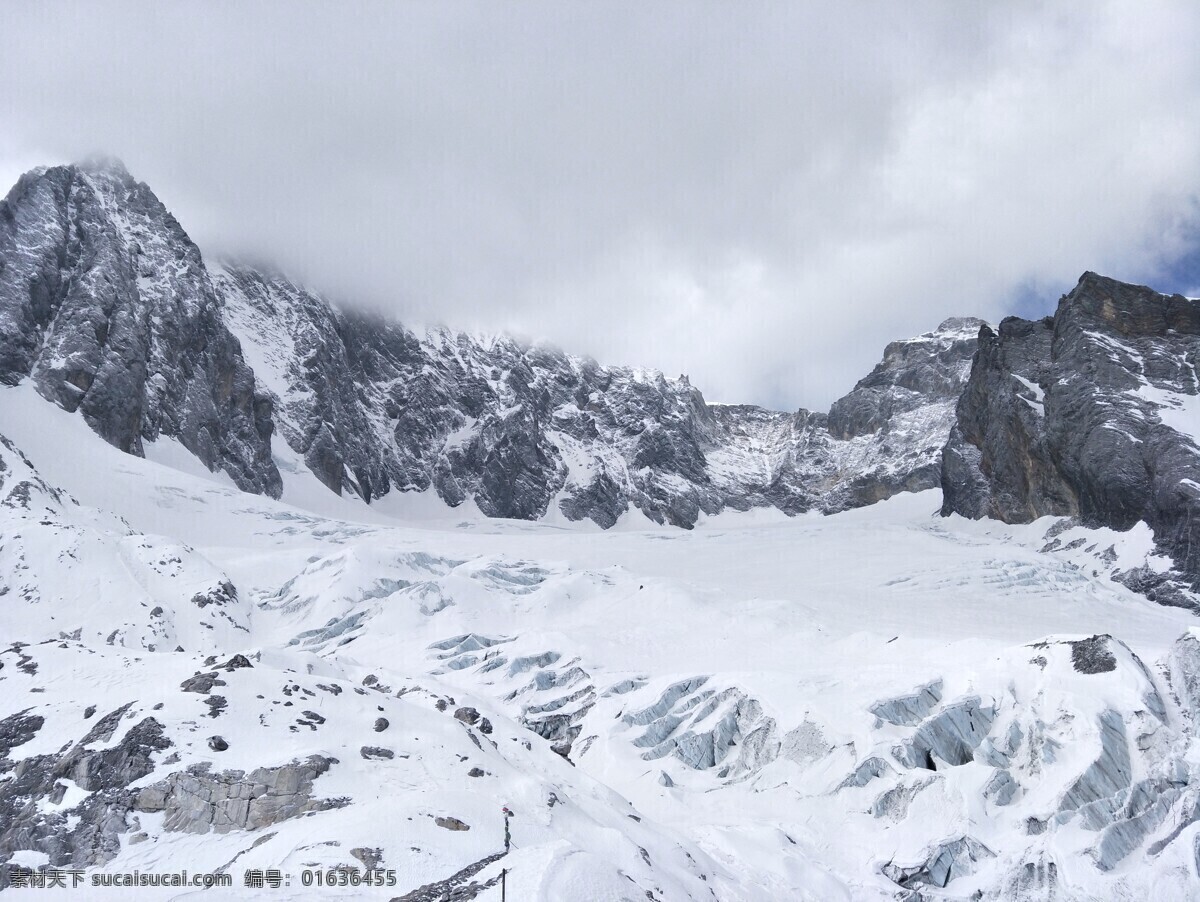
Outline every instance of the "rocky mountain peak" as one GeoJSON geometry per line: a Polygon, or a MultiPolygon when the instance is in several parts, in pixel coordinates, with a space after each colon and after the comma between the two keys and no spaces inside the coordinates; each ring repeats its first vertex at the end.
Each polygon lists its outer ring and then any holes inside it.
{"type": "Polygon", "coordinates": [[[1200,381],[1195,368],[1200,359],[1200,302],[1085,272],[1076,287],[1061,300],[1053,317],[1037,321],[1007,318],[995,334],[985,332],[966,387],[957,405],[957,420],[943,457],[944,512],[1024,523],[1045,515],[1075,516],[1085,524],[1127,530],[1141,520],[1151,525],[1161,553],[1174,562],[1176,571],[1128,575],[1144,591],[1170,603],[1190,604],[1172,585],[1175,580],[1195,590],[1200,585],[1200,541],[1200,527],[1194,526],[1200,498],[1200,451],[1195,442],[1200,430],[1200,381]]]}
{"type": "Polygon", "coordinates": [[[1091,272],[1085,272],[1074,289],[1061,299],[1056,317],[1062,321],[1075,321],[1130,337],[1164,337],[1171,333],[1195,334],[1200,332],[1200,303],[1179,295],[1165,295],[1147,286],[1129,284],[1091,272]]]}
{"type": "Polygon", "coordinates": [[[671,380],[658,370],[610,366],[504,336],[474,336],[442,328],[412,330],[374,315],[336,308],[280,273],[242,264],[208,267],[193,242],[148,187],[134,179],[116,160],[95,160],[29,173],[0,207],[0,313],[8,325],[0,342],[0,379],[13,384],[29,378],[44,397],[83,416],[104,439],[131,454],[164,437],[177,440],[211,469],[224,470],[244,489],[278,495],[283,485],[272,455],[289,458],[333,491],[371,502],[391,492],[433,492],[451,507],[469,502],[492,517],[590,519],[606,528],[634,509],[656,522],[691,527],[701,516],[768,505],[785,511],[838,510],[938,484],[937,458],[974,350],[977,320],[949,320],[936,331],[889,345],[879,366],[827,415],[711,406],[685,376],[671,380]]]}
{"type": "Polygon", "coordinates": [[[148,187],[112,166],[91,169],[65,165],[27,173],[0,206],[0,380],[11,385],[30,378],[41,395],[70,411],[78,410],[105,440],[129,453],[142,454],[144,442],[164,436],[177,440],[211,469],[222,469],[246,490],[278,494],[282,484],[270,456],[270,401],[254,392],[254,380],[237,343],[222,321],[220,306],[197,247],[148,187]]]}
{"type": "Polygon", "coordinates": [[[934,331],[935,334],[950,334],[971,336],[977,334],[982,326],[987,325],[985,321],[976,317],[963,316],[959,317],[950,317],[942,321],[934,331]]]}
{"type": "Polygon", "coordinates": [[[931,404],[944,405],[956,400],[966,382],[980,329],[985,321],[972,318],[952,318],[945,321],[935,330],[910,339],[891,342],[885,349],[883,358],[870,374],[858,382],[853,391],[833,404],[829,416],[829,430],[836,439],[848,439],[878,431],[894,416],[915,411],[931,404]]]}
{"type": "Polygon", "coordinates": [[[74,168],[91,175],[102,175],[124,181],[133,181],[132,177],[122,160],[116,156],[100,153],[96,153],[83,158],[74,164],[74,168]]]}

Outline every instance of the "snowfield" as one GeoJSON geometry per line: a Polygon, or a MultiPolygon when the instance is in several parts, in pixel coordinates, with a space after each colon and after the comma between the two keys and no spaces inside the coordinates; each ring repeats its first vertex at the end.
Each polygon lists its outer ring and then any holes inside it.
{"type": "MultiPolygon", "coordinates": [[[[447,898],[497,898],[502,867],[510,900],[1197,899],[1200,844],[1200,625],[1190,612],[1153,604],[1110,578],[1137,565],[1166,569],[1144,524],[1122,534],[1048,517],[1026,526],[938,517],[940,491],[913,493],[833,516],[724,513],[689,531],[654,525],[635,510],[607,532],[590,523],[499,521],[416,494],[371,507],[333,495],[277,442],[284,500],[245,494],[164,438],[143,459],[120,453],[26,386],[0,390],[0,580],[0,853],[13,863],[78,862],[90,873],[228,871],[233,889],[138,890],[139,899],[447,898]],[[303,888],[302,869],[394,869],[394,887],[303,888]],[[281,869],[291,886],[250,890],[241,884],[246,869],[281,869]],[[511,852],[503,853],[502,805],[513,809],[511,852]]],[[[82,898],[76,890],[37,890],[37,898],[82,898]]],[[[121,898],[121,890],[94,890],[87,898],[121,898]]]]}

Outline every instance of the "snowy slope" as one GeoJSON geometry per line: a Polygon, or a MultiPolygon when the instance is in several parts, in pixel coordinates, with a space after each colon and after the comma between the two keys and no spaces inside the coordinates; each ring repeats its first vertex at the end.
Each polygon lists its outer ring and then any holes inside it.
{"type": "MultiPolygon", "coordinates": [[[[19,831],[0,832],[4,853],[34,865],[38,852],[100,872],[228,869],[239,885],[204,898],[253,898],[239,883],[245,868],[362,867],[377,860],[397,871],[397,887],[339,891],[351,898],[393,898],[482,864],[464,883],[485,884],[507,866],[510,899],[861,899],[924,898],[1184,899],[1196,897],[1200,636],[1190,612],[1157,606],[1110,578],[1134,566],[1165,567],[1144,524],[1122,534],[1050,517],[1025,525],[937,517],[939,492],[914,493],[830,517],[812,514],[774,522],[727,512],[688,532],[657,526],[612,530],[489,518],[459,510],[405,523],[321,488],[319,512],[239,492],[222,477],[173,469],[169,443],[138,460],[99,441],[79,419],[45,404],[24,386],[0,390],[0,434],[5,435],[4,555],[23,553],[22,591],[4,595],[5,643],[29,643],[0,654],[0,737],[11,743],[0,781],[0,828],[33,799],[19,831]],[[191,602],[199,587],[226,583],[228,628],[203,619],[219,607],[191,602]],[[515,809],[511,855],[487,862],[501,847],[501,805],[515,809]],[[155,605],[173,618],[169,641],[156,632],[155,605]],[[435,820],[453,818],[472,829],[448,830],[435,820]]],[[[296,886],[259,892],[264,899],[312,897],[296,886]]]]}

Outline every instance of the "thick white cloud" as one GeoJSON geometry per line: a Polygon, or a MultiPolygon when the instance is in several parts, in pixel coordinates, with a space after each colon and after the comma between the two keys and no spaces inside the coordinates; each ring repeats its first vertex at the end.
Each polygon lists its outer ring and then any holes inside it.
{"type": "Polygon", "coordinates": [[[1200,227],[1200,12],[1187,1],[1134,3],[590,4],[9,4],[0,8],[0,178],[9,183],[28,166],[110,151],[151,184],[207,252],[264,255],[338,299],[385,307],[410,321],[440,321],[471,329],[510,329],[604,359],[685,372],[712,398],[821,408],[872,367],[886,341],[930,328],[950,314],[1004,315],[1032,291],[1052,302],[1085,268],[1152,283],[1200,227]]]}

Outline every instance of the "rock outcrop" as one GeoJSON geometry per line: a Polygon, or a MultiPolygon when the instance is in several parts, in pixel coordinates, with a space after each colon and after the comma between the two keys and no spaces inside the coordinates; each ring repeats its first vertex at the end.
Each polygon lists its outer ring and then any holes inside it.
{"type": "Polygon", "coordinates": [[[392,491],[433,491],[452,507],[471,499],[485,515],[535,520],[556,509],[570,520],[590,519],[606,529],[634,507],[656,522],[689,527],[703,514],[768,506],[793,514],[812,509],[839,510],[938,485],[940,452],[953,420],[953,405],[966,381],[980,321],[949,320],[933,333],[887,346],[883,362],[828,414],[774,412],[747,405],[710,405],[685,377],[670,380],[657,371],[601,365],[545,345],[530,346],[506,337],[483,338],[439,329],[419,331],[340,309],[282,277],[233,266],[213,276],[226,301],[226,315],[262,382],[274,396],[278,431],[295,454],[329,488],[371,500],[392,491]]]}
{"type": "Polygon", "coordinates": [[[239,343],[225,325],[220,302],[196,246],[148,187],[135,180],[115,160],[34,170],[21,178],[0,206],[0,382],[12,384],[31,378],[40,394],[69,411],[79,411],[100,436],[123,451],[141,455],[144,442],[173,437],[212,470],[224,470],[243,490],[278,495],[282,484],[270,454],[271,401],[256,391],[253,373],[242,358],[239,343]]]}
{"type": "Polygon", "coordinates": [[[164,812],[163,829],[188,833],[227,832],[231,830],[257,830],[283,820],[344,805],[346,800],[313,798],[313,782],[328,770],[335,760],[315,755],[302,762],[294,762],[273,768],[259,768],[247,774],[241,771],[213,773],[207,765],[193,765],[185,771],[170,774],[164,781],[138,791],[133,801],[134,810],[144,812],[164,812]]]}
{"type": "Polygon", "coordinates": [[[968,383],[957,406],[957,421],[942,457],[943,512],[1022,523],[1045,515],[1076,516],[1083,524],[1125,530],[1142,520],[1152,527],[1158,547],[1175,563],[1175,574],[1138,570],[1125,574],[1122,581],[1164,603],[1191,606],[1191,600],[1170,585],[1176,579],[1195,591],[1200,586],[1200,452],[1195,437],[1200,431],[1200,381],[1195,368],[1200,355],[1200,302],[1086,273],[1050,318],[1034,322],[1009,318],[995,331],[984,326],[968,383]]]}
{"type": "MultiPolygon", "coordinates": [[[[95,750],[91,746],[108,742],[131,705],[125,705],[102,718],[79,742],[68,746],[62,754],[36,755],[14,762],[5,762],[5,779],[0,780],[0,856],[6,860],[15,850],[36,848],[47,854],[52,865],[81,867],[105,863],[120,850],[120,836],[128,830],[125,814],[130,808],[128,785],[154,771],[154,754],[171,746],[159,721],[147,716],[129,728],[117,744],[95,750]],[[55,804],[62,801],[70,781],[88,794],[76,807],[45,813],[39,803],[45,800],[55,804]]],[[[17,722],[18,740],[33,726],[27,722],[17,722]]],[[[4,722],[12,729],[12,717],[4,722]]]]}

